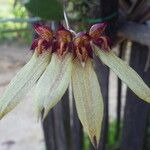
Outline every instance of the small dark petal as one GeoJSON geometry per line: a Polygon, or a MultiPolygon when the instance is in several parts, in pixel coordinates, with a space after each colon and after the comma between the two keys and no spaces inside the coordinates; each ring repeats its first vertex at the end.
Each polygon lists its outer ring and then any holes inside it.
{"type": "Polygon", "coordinates": [[[90,44],[86,46],[86,48],[88,51],[88,56],[92,58],[93,58],[93,51],[91,45],[90,44]]]}
{"type": "Polygon", "coordinates": [[[38,43],[39,39],[34,39],[30,48],[30,50],[34,50],[38,45],[38,43]]]}
{"type": "Polygon", "coordinates": [[[112,40],[108,37],[106,37],[107,39],[108,45],[111,47],[113,43],[112,44],[112,40]]]}
{"type": "Polygon", "coordinates": [[[109,51],[110,49],[110,38],[106,36],[101,36],[102,42],[102,49],[106,50],[104,51],[109,51]]]}
{"type": "Polygon", "coordinates": [[[102,40],[98,39],[93,39],[92,42],[96,45],[101,48],[102,40]]]}
{"type": "Polygon", "coordinates": [[[74,43],[73,41],[72,43],[72,50],[73,56],[75,59],[77,55],[76,54],[76,48],[77,48],[74,43]]]}
{"type": "Polygon", "coordinates": [[[56,51],[58,48],[58,43],[55,39],[52,43],[52,52],[56,52],[56,51]]]}
{"type": "Polygon", "coordinates": [[[47,42],[45,39],[42,44],[43,44],[45,50],[46,48],[46,50],[53,44],[51,42],[47,42]]]}
{"type": "Polygon", "coordinates": [[[74,46],[73,42],[69,42],[67,46],[69,48],[69,52],[73,52],[74,46]]]}
{"type": "Polygon", "coordinates": [[[98,39],[94,39],[92,40],[94,44],[101,48],[101,49],[105,51],[109,51],[110,47],[109,42],[109,38],[106,36],[102,36],[98,39]]]}

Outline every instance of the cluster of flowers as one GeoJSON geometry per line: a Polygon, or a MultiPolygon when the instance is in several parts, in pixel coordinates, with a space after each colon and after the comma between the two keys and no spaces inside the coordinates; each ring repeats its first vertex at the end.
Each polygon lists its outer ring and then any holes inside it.
{"type": "Polygon", "coordinates": [[[88,57],[92,58],[93,56],[93,51],[90,42],[92,42],[103,50],[105,51],[109,51],[109,39],[105,34],[105,30],[107,26],[107,23],[99,23],[94,25],[90,28],[89,34],[88,32],[80,32],[75,35],[68,30],[66,29],[62,26],[54,33],[49,27],[36,24],[34,26],[35,30],[39,36],[39,38],[35,39],[32,44],[31,46],[31,50],[33,50],[37,49],[38,53],[41,54],[42,52],[43,51],[51,49],[53,51],[51,52],[55,52],[59,55],[57,56],[63,56],[68,52],[72,52],[74,56],[74,58],[77,57],[81,62],[82,63],[87,61],[88,57]]]}
{"type": "Polygon", "coordinates": [[[95,147],[97,147],[100,139],[100,134],[103,117],[104,106],[103,105],[103,100],[97,76],[94,70],[92,57],[94,52],[99,58],[102,62],[115,72],[122,81],[126,83],[131,90],[140,98],[149,103],[150,103],[150,89],[144,82],[140,76],[131,68],[111,51],[109,47],[109,41],[105,33],[106,23],[99,23],[101,24],[96,24],[91,27],[89,33],[81,32],[75,35],[68,30],[63,27],[59,28],[55,33],[48,27],[37,24],[34,27],[36,32],[38,33],[39,37],[33,41],[31,48],[34,52],[34,53],[30,60],[17,74],[12,80],[6,89],[0,101],[0,119],[13,109],[21,100],[22,97],[36,84],[34,96],[38,119],[40,118],[43,119],[47,116],[48,112],[59,102],[70,84],[72,88],[72,92],[74,96],[78,116],[85,130],[89,136],[91,141],[95,147]]]}

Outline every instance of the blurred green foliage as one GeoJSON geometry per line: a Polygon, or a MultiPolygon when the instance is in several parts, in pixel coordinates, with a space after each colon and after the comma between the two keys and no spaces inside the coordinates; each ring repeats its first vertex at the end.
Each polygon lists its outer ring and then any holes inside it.
{"type": "MultiPolygon", "coordinates": [[[[107,150],[111,149],[112,150],[119,150],[119,146],[121,145],[119,145],[121,141],[121,134],[122,134],[121,132],[117,141],[116,140],[115,136],[116,134],[116,121],[115,120],[109,124],[109,129],[108,138],[108,142],[106,146],[106,148],[107,150]]],[[[120,131],[122,131],[122,124],[121,122],[121,127],[120,131]]]]}
{"type": "MultiPolygon", "coordinates": [[[[10,22],[6,22],[4,23],[0,23],[0,41],[8,40],[8,41],[16,39],[22,42],[29,42],[31,40],[32,36],[32,34],[28,34],[32,32],[32,31],[28,29],[30,28],[28,24],[29,23],[18,23],[10,22]],[[17,30],[17,32],[10,32],[14,30],[17,30]],[[23,31],[18,31],[21,29],[23,29],[23,31]]],[[[0,10],[2,10],[2,13],[0,13],[0,19],[11,18],[28,18],[28,14],[26,9],[21,3],[17,3],[14,7],[14,0],[1,0],[0,3],[0,10]]]]}
{"type": "MultiPolygon", "coordinates": [[[[25,6],[22,4],[20,0],[0,0],[0,8],[1,12],[0,15],[0,19],[15,18],[13,19],[18,18],[25,19],[29,18],[29,16],[27,10],[27,9],[31,12],[33,16],[37,16],[43,18],[41,19],[55,20],[59,20],[63,19],[63,8],[61,4],[61,3],[56,0],[30,0],[27,4],[26,2],[25,6]]],[[[8,21],[10,22],[0,22],[0,41],[9,40],[9,41],[12,40],[16,39],[20,41],[27,42],[31,41],[32,36],[32,32],[31,28],[29,24],[25,22],[23,23],[19,23],[8,21]]]]}
{"type": "Polygon", "coordinates": [[[29,11],[30,12],[35,16],[39,17],[43,19],[50,20],[62,20],[63,18],[63,8],[61,3],[57,0],[41,0],[43,1],[39,0],[30,0],[29,2],[25,4],[25,6],[29,11]]]}

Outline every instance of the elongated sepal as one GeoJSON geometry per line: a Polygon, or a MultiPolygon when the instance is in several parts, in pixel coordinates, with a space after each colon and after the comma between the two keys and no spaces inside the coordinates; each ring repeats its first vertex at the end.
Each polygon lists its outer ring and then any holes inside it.
{"type": "Polygon", "coordinates": [[[4,94],[0,100],[0,119],[6,114],[12,110],[21,100],[21,99],[33,86],[39,78],[44,71],[50,60],[50,52],[45,52],[41,55],[39,55],[35,52],[31,59],[16,75],[11,81],[4,93],[4,94]]]}
{"type": "Polygon", "coordinates": [[[38,82],[37,85],[35,89],[35,96],[37,108],[38,118],[45,118],[48,113],[53,106],[57,104],[57,103],[61,98],[67,89],[71,78],[72,64],[72,55],[69,53],[65,55],[65,56],[61,58],[55,53],[53,53],[52,56],[51,61],[47,68],[38,82]]]}
{"type": "Polygon", "coordinates": [[[94,44],[94,50],[103,63],[105,64],[112,69],[114,73],[116,73],[121,80],[127,84],[127,85],[138,97],[147,102],[150,103],[150,89],[144,82],[140,76],[129,66],[123,61],[115,55],[112,51],[106,52],[101,50],[96,46],[94,44]]]}
{"type": "Polygon", "coordinates": [[[75,99],[76,106],[79,118],[83,126],[85,131],[89,136],[91,141],[96,148],[98,147],[100,136],[101,127],[103,118],[103,101],[98,80],[94,70],[93,67],[92,63],[90,59],[88,59],[84,68],[82,66],[79,61],[80,60],[76,60],[73,65],[72,82],[73,87],[73,91],[75,99]]]}

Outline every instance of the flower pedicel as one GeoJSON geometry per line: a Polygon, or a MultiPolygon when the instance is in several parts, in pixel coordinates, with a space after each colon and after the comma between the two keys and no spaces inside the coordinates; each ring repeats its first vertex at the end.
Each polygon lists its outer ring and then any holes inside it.
{"type": "Polygon", "coordinates": [[[100,88],[96,74],[93,67],[93,52],[101,59],[101,61],[105,64],[116,73],[121,80],[126,83],[129,87],[137,96],[145,101],[150,103],[150,88],[146,85],[142,79],[133,69],[128,66],[110,50],[108,39],[108,37],[106,37],[104,32],[107,25],[106,23],[100,23],[92,26],[89,32],[90,33],[80,32],[74,38],[70,31],[62,27],[57,30],[55,34],[47,27],[39,25],[35,25],[35,31],[39,34],[39,38],[35,39],[32,44],[31,49],[35,49],[34,53],[31,59],[21,70],[14,78],[10,83],[7,88],[4,94],[0,100],[0,118],[1,118],[15,107],[20,101],[22,97],[30,90],[33,85],[37,82],[35,90],[35,95],[36,107],[38,118],[44,119],[47,115],[51,108],[53,108],[62,97],[69,86],[69,82],[72,82],[74,98],[79,118],[85,130],[89,136],[92,143],[95,147],[98,147],[100,136],[101,127],[103,118],[103,110],[104,112],[103,100],[100,88]]]}

